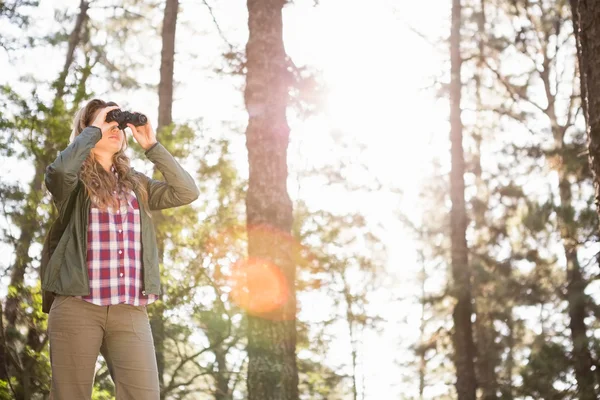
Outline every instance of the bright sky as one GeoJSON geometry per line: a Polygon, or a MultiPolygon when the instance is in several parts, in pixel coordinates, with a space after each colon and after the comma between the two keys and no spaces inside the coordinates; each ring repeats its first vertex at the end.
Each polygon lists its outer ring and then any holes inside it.
{"type": "MultiPolygon", "coordinates": [[[[431,91],[424,90],[443,66],[436,49],[408,29],[408,24],[433,39],[445,34],[448,23],[449,0],[404,1],[380,0],[322,0],[317,8],[312,1],[298,0],[284,9],[284,33],[286,50],[298,67],[307,64],[321,70],[329,87],[325,113],[306,121],[289,120],[292,129],[289,155],[290,165],[321,164],[338,155],[331,145],[330,135],[333,130],[368,146],[359,158],[379,180],[404,191],[403,197],[384,192],[349,196],[341,190],[321,187],[321,182],[303,182],[300,193],[296,191],[297,183],[291,180],[289,186],[291,197],[303,196],[312,207],[330,209],[338,212],[360,210],[375,224],[380,223],[385,227],[384,239],[389,249],[388,269],[394,276],[395,297],[409,297],[417,294],[417,266],[413,244],[398,224],[396,212],[418,212],[417,193],[434,156],[448,153],[448,128],[444,103],[435,101],[431,91]]],[[[231,78],[217,76],[209,70],[221,62],[221,53],[226,48],[202,2],[183,0],[178,30],[176,79],[179,83],[175,93],[174,118],[179,122],[202,117],[206,131],[234,135],[223,123],[232,121],[244,127],[246,117],[240,92],[233,86],[231,78]]],[[[401,384],[397,361],[405,356],[397,353],[400,344],[408,348],[418,335],[419,308],[393,302],[383,293],[375,293],[374,304],[389,322],[384,328],[382,336],[368,334],[361,350],[361,374],[365,374],[365,399],[389,399],[408,398],[416,393],[418,383],[401,384]],[[400,327],[400,320],[407,317],[409,323],[400,327]]],[[[7,65],[6,55],[0,52],[0,83],[12,81],[25,70],[43,79],[53,79],[62,65],[64,54],[37,50],[20,61],[17,66],[7,65]]],[[[247,15],[245,0],[231,0],[225,3],[213,1],[215,14],[228,41],[244,45],[247,35],[247,15]]],[[[156,125],[157,96],[153,93],[139,91],[131,93],[110,93],[111,98],[120,103],[130,104],[138,110],[146,112],[156,125]]],[[[42,1],[39,22],[44,31],[52,24],[53,10],[59,3],[70,5],[75,11],[79,0],[42,1]]],[[[244,139],[240,136],[233,147],[241,170],[248,170],[244,139]]],[[[349,361],[348,342],[342,339],[332,347],[332,359],[349,361]]],[[[29,180],[30,170],[0,160],[0,167],[5,171],[22,176],[24,182],[29,180]]],[[[141,75],[145,81],[157,83],[159,69],[156,64],[147,66],[141,75]]],[[[357,167],[350,180],[361,182],[372,179],[357,167]]],[[[159,55],[154,41],[145,44],[147,50],[159,55]]],[[[308,297],[304,302],[305,311],[315,303],[308,297]]],[[[103,95],[107,88],[97,88],[99,95],[103,95]]]]}

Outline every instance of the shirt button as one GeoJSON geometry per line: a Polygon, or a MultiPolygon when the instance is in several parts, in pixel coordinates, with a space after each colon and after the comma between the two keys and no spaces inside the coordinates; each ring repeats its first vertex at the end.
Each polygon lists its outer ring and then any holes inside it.
{"type": "Polygon", "coordinates": [[[119,250],[118,253],[121,254],[122,254],[122,250],[119,250]]]}
{"type": "Polygon", "coordinates": [[[122,230],[120,229],[117,231],[120,233],[122,233],[122,230]]]}
{"type": "Polygon", "coordinates": [[[122,273],[120,273],[120,277],[123,277],[125,275],[122,273]]]}

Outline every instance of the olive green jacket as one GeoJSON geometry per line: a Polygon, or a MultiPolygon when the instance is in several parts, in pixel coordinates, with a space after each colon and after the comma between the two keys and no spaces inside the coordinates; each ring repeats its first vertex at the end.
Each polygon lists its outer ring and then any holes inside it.
{"type": "MultiPolygon", "coordinates": [[[[55,161],[46,168],[45,185],[52,195],[53,201],[58,210],[58,217],[47,234],[42,251],[40,271],[43,294],[43,311],[48,313],[55,294],[88,296],[90,292],[87,263],[87,237],[88,219],[91,201],[84,186],[79,177],[82,164],[96,144],[102,137],[101,129],[94,127],[86,127],[68,147],[59,154],[55,161]]],[[[140,201],[143,281],[144,294],[160,294],[160,278],[157,245],[153,222],[147,211],[165,209],[189,204],[198,198],[199,192],[193,179],[161,144],[157,143],[144,153],[164,176],[165,181],[154,180],[132,168],[128,173],[139,175],[141,182],[145,182],[148,194],[148,207],[140,201]]],[[[137,186],[134,190],[136,197],[140,198],[137,186]]]]}

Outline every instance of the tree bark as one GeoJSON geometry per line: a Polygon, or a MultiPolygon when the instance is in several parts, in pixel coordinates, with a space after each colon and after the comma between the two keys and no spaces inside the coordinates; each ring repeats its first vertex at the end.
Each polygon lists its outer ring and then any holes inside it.
{"type": "MultiPolygon", "coordinates": [[[[246,201],[249,262],[272,266],[281,274],[286,295],[282,304],[272,311],[263,313],[249,310],[248,323],[248,400],[298,400],[298,375],[295,355],[296,341],[296,327],[295,266],[293,259],[293,244],[289,239],[292,223],[292,204],[287,191],[287,149],[289,142],[289,129],[286,117],[289,79],[282,35],[282,10],[285,0],[247,0],[249,19],[249,37],[246,48],[247,68],[245,95],[245,103],[249,116],[246,138],[249,162],[249,183],[246,201]]],[[[261,294],[250,292],[250,299],[261,294]]]]}
{"type": "MultiPolygon", "coordinates": [[[[158,89],[159,100],[157,134],[160,135],[172,122],[175,47],[176,29],[179,5],[179,0],[167,0],[165,6],[162,29],[162,46],[161,55],[160,78],[158,89]]],[[[160,399],[164,399],[168,393],[164,393],[165,383],[165,334],[164,303],[154,305],[150,323],[152,328],[159,380],[161,390],[160,399]]],[[[165,235],[157,231],[157,244],[160,264],[164,264],[165,243],[166,239],[165,235]]],[[[156,226],[164,226],[164,216],[161,211],[154,211],[153,216],[156,226]]],[[[154,176],[159,175],[159,171],[155,167],[154,176]]]]}
{"type": "Polygon", "coordinates": [[[600,3],[592,0],[570,0],[578,46],[578,57],[580,64],[580,79],[582,103],[587,123],[589,161],[593,175],[595,191],[595,201],[598,213],[600,212],[600,82],[600,3]]]}
{"type": "Polygon", "coordinates": [[[450,42],[451,68],[450,95],[450,129],[451,151],[450,192],[452,205],[450,214],[451,226],[451,259],[453,282],[453,294],[456,300],[453,313],[454,328],[453,335],[454,355],[453,359],[457,373],[456,388],[459,400],[476,400],[476,381],[474,365],[475,351],[472,329],[472,305],[470,280],[471,276],[468,258],[468,248],[466,237],[467,219],[464,192],[465,188],[464,179],[465,165],[462,141],[463,135],[463,127],[461,119],[461,66],[462,62],[460,50],[461,37],[460,32],[462,22],[461,17],[461,0],[453,0],[452,7],[452,20],[450,42]]]}
{"type": "Polygon", "coordinates": [[[179,4],[179,0],[167,0],[165,7],[162,30],[162,44],[160,73],[159,92],[159,107],[157,132],[172,123],[172,114],[174,82],[174,68],[175,46],[176,28],[179,4]]]}
{"type": "Polygon", "coordinates": [[[576,45],[580,80],[581,103],[584,117],[586,122],[586,127],[588,124],[587,87],[584,72],[585,74],[584,62],[582,55],[582,48],[580,35],[579,6],[579,0],[570,0],[573,26],[574,33],[576,41],[576,45]]]}

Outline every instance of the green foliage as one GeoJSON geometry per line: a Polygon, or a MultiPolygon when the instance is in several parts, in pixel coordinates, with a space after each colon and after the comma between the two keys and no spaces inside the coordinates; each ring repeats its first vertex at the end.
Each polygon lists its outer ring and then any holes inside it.
{"type": "Polygon", "coordinates": [[[521,369],[521,376],[523,380],[523,384],[519,391],[523,396],[530,396],[534,398],[558,400],[561,399],[573,399],[577,396],[571,388],[571,379],[569,376],[569,368],[571,364],[565,348],[559,344],[551,342],[544,342],[544,338],[537,338],[539,339],[532,349],[527,364],[521,369]]]}
{"type": "Polygon", "coordinates": [[[110,391],[106,390],[94,390],[92,394],[92,400],[111,400],[115,398],[115,394],[110,391]]]}
{"type": "MultiPolygon", "coordinates": [[[[14,396],[8,381],[0,379],[0,400],[10,400],[14,399],[14,396]]],[[[13,382],[10,382],[14,385],[16,384],[16,380],[13,379],[13,382]]]]}
{"type": "Polygon", "coordinates": [[[300,399],[321,400],[326,400],[342,395],[340,386],[345,377],[337,373],[332,369],[323,364],[323,360],[315,361],[308,359],[299,358],[297,362],[300,383],[299,388],[301,395],[300,399]]]}
{"type": "MultiPolygon", "coordinates": [[[[567,115],[556,102],[557,119],[550,122],[549,107],[531,104],[546,94],[541,80],[560,60],[540,66],[542,40],[569,45],[568,28],[561,2],[488,2],[485,16],[477,10],[481,2],[469,2],[464,35],[476,39],[464,42],[465,75],[464,110],[476,113],[475,123],[465,125],[469,257],[472,266],[473,302],[477,313],[476,332],[480,361],[489,362],[502,398],[525,397],[555,399],[575,398],[566,309],[563,234],[576,241],[581,259],[591,258],[589,265],[581,264],[586,286],[592,282],[597,261],[582,246],[598,240],[598,220],[593,203],[583,130],[577,123],[558,133],[567,115]],[[561,200],[556,176],[564,176],[572,193],[572,203],[561,200]],[[478,32],[477,19],[486,16],[485,32],[478,32]],[[542,12],[526,15],[527,7],[539,7],[542,12]],[[561,34],[552,34],[555,24],[561,24],[561,34]]],[[[186,166],[191,165],[202,196],[191,206],[168,210],[155,215],[156,232],[165,255],[161,268],[164,296],[149,308],[155,334],[164,343],[165,375],[164,396],[178,398],[216,397],[216,384],[223,381],[227,392],[243,398],[246,367],[246,312],[231,296],[232,266],[247,255],[245,210],[246,182],[235,163],[234,143],[242,137],[238,131],[223,138],[207,138],[200,123],[185,122],[164,127],[157,133],[159,141],[186,166]]],[[[294,204],[293,240],[300,314],[297,324],[298,365],[302,398],[315,399],[347,398],[360,372],[342,373],[356,366],[351,354],[362,352],[361,333],[382,329],[380,310],[373,310],[370,294],[385,291],[396,298],[406,296],[391,290],[384,268],[385,254],[378,231],[361,212],[342,213],[311,208],[299,197],[294,204]],[[302,301],[313,295],[331,302],[324,320],[315,321],[302,301]],[[352,343],[342,365],[332,365],[327,353],[337,339],[352,343]]],[[[71,65],[52,82],[28,82],[0,87],[0,156],[33,164],[37,177],[68,141],[73,113],[98,88],[117,90],[152,86],[140,80],[139,72],[158,56],[158,34],[147,24],[159,15],[158,2],[129,1],[114,7],[90,3],[97,16],[88,21],[71,65]],[[134,42],[136,38],[154,48],[148,58],[134,42]]],[[[420,202],[425,215],[399,215],[415,235],[423,261],[422,275],[416,281],[424,290],[414,304],[422,308],[422,333],[417,343],[406,345],[416,356],[409,368],[428,382],[451,388],[455,373],[451,365],[451,299],[448,295],[450,257],[449,185],[443,159],[434,168],[433,179],[425,185],[420,202]]],[[[17,299],[17,322],[7,327],[6,335],[19,360],[26,360],[37,378],[31,381],[38,397],[48,393],[50,372],[39,286],[29,284],[36,277],[39,245],[55,210],[34,176],[30,182],[0,182],[3,216],[14,229],[3,228],[1,241],[17,249],[21,227],[36,227],[30,244],[18,255],[26,281],[9,283],[9,297],[17,299]]],[[[303,118],[317,110],[324,86],[315,70],[295,66],[289,58],[290,104],[295,117],[303,118]]],[[[348,180],[348,168],[357,164],[356,153],[314,170],[294,171],[300,183],[317,176],[329,185],[364,191],[381,189],[380,182],[358,185],[348,180]]],[[[65,48],[74,20],[73,10],[56,10],[56,31],[32,39],[34,43],[65,48]]],[[[230,45],[221,71],[243,76],[246,62],[243,52],[230,45]]],[[[98,373],[93,399],[113,398],[115,389],[104,364],[98,373]]],[[[0,22],[7,16],[20,27],[27,22],[24,10],[36,2],[13,1],[20,13],[8,16],[6,2],[0,4],[0,22]]],[[[597,330],[599,311],[592,296],[586,296],[586,324],[597,330]]],[[[600,342],[590,338],[590,349],[595,363],[600,357],[600,342]]],[[[134,158],[144,160],[143,151],[128,137],[134,158]]],[[[0,398],[13,398],[6,382],[0,382],[0,398]]],[[[12,380],[17,390],[22,390],[22,374],[12,380]]],[[[449,389],[438,398],[451,398],[454,393],[449,389]]],[[[559,98],[579,100],[561,91],[559,98]]],[[[7,277],[17,268],[10,266],[7,277]]]]}
{"type": "MultiPolygon", "coordinates": [[[[29,25],[31,21],[29,13],[31,9],[39,5],[39,0],[3,0],[0,4],[0,26],[9,25],[24,29],[29,25]]],[[[0,46],[6,50],[14,50],[28,44],[28,41],[22,42],[24,38],[16,37],[13,33],[7,34],[4,30],[0,32],[0,46]]]]}

